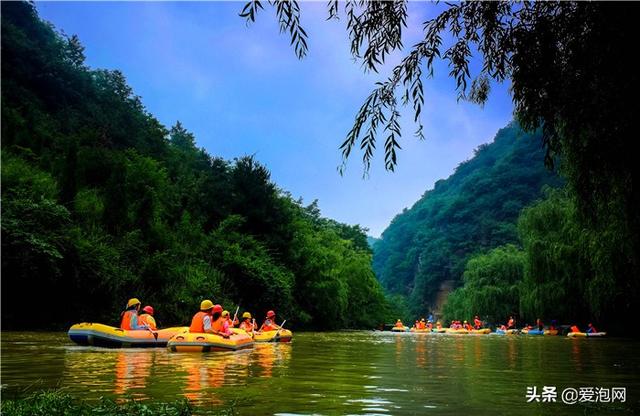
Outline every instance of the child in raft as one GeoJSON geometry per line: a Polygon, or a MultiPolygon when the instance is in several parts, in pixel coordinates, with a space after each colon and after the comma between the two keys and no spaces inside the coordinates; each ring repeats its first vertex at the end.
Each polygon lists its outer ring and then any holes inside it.
{"type": "Polygon", "coordinates": [[[253,323],[252,321],[252,317],[250,313],[248,312],[244,312],[242,316],[242,321],[240,324],[239,328],[249,333],[256,331],[257,331],[257,326],[254,321],[253,323]]]}
{"type": "Polygon", "coordinates": [[[130,298],[127,304],[127,308],[122,312],[121,317],[121,321],[120,328],[124,330],[148,330],[149,327],[139,322],[138,312],[140,308],[141,302],[136,298],[130,298]]]}
{"type": "Polygon", "coordinates": [[[226,319],[222,317],[223,310],[221,305],[216,304],[213,308],[212,312],[212,329],[213,333],[221,336],[227,339],[233,333],[229,330],[228,325],[225,328],[226,319]]]}
{"type": "Polygon", "coordinates": [[[141,311],[145,312],[138,316],[138,321],[140,325],[145,325],[152,330],[157,330],[156,322],[153,316],[154,310],[152,306],[145,306],[141,311]]]}
{"type": "Polygon", "coordinates": [[[260,329],[262,331],[268,331],[277,330],[281,328],[281,327],[276,324],[275,321],[276,314],[273,310],[269,310],[271,311],[268,311],[265,320],[260,329]]]}

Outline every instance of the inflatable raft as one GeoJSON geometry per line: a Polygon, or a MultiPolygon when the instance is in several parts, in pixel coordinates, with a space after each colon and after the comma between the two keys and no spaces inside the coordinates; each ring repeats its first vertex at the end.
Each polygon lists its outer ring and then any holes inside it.
{"type": "Polygon", "coordinates": [[[558,330],[556,329],[550,330],[552,329],[547,329],[549,330],[544,330],[544,335],[547,336],[554,336],[558,334],[558,330]]]}
{"type": "Polygon", "coordinates": [[[543,331],[536,329],[522,329],[521,332],[522,334],[531,335],[544,335],[544,331],[543,331]]]}
{"type": "Polygon", "coordinates": [[[286,329],[282,329],[279,331],[276,330],[270,331],[255,332],[253,335],[253,340],[256,342],[291,342],[292,338],[292,332],[286,329]]]}
{"type": "Polygon", "coordinates": [[[569,337],[601,337],[606,335],[606,332],[585,333],[583,332],[570,332],[566,335],[569,337]]]}
{"type": "Polygon", "coordinates": [[[393,327],[391,330],[391,331],[396,332],[407,332],[409,328],[407,327],[393,327]]]}
{"type": "Polygon", "coordinates": [[[245,332],[239,330],[226,338],[219,335],[204,333],[195,333],[185,332],[176,334],[167,342],[167,347],[170,351],[177,352],[199,352],[222,351],[234,351],[252,347],[254,342],[252,338],[245,332]]]}
{"type": "Polygon", "coordinates": [[[518,334],[518,330],[516,329],[511,329],[505,330],[497,329],[495,332],[495,334],[500,335],[513,335],[518,334]]]}
{"type": "Polygon", "coordinates": [[[166,346],[170,338],[179,333],[187,331],[189,327],[177,327],[167,328],[156,331],[157,339],[151,331],[147,330],[123,330],[119,328],[97,323],[81,323],[73,325],[69,330],[68,333],[69,338],[76,344],[86,346],[95,346],[111,348],[139,348],[162,347],[166,346]]]}
{"type": "Polygon", "coordinates": [[[447,332],[447,328],[433,328],[432,331],[434,333],[443,333],[447,332]]]}
{"type": "Polygon", "coordinates": [[[422,329],[414,328],[412,328],[411,327],[410,332],[419,333],[430,333],[431,331],[431,330],[426,328],[422,329]]]}
{"type": "Polygon", "coordinates": [[[447,334],[467,334],[470,332],[466,329],[457,329],[447,328],[446,331],[447,334]]]}
{"type": "Polygon", "coordinates": [[[484,334],[488,334],[491,332],[490,328],[483,328],[481,329],[474,329],[469,332],[471,334],[479,335],[484,334]]]}

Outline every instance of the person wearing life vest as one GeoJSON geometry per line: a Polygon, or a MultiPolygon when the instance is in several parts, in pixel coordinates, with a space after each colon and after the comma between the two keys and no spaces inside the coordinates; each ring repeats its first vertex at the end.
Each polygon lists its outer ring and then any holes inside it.
{"type": "Polygon", "coordinates": [[[124,330],[141,330],[148,329],[148,326],[140,323],[138,319],[138,312],[140,308],[141,302],[136,298],[132,298],[128,301],[126,310],[121,314],[122,318],[121,321],[120,328],[124,330]]]}
{"type": "Polygon", "coordinates": [[[463,326],[463,328],[469,331],[473,330],[473,327],[468,323],[469,322],[465,320],[463,326]]]}
{"type": "Polygon", "coordinates": [[[442,325],[440,321],[437,321],[436,324],[436,329],[440,330],[441,328],[442,330],[442,325]]]}
{"type": "Polygon", "coordinates": [[[482,325],[482,322],[477,315],[474,318],[474,329],[478,330],[481,329],[482,325]]]}
{"type": "Polygon", "coordinates": [[[189,332],[194,333],[214,333],[212,325],[213,321],[212,315],[214,306],[211,300],[203,300],[200,305],[200,311],[195,314],[192,319],[191,326],[190,324],[189,332]]]}
{"type": "Polygon", "coordinates": [[[596,333],[597,331],[595,327],[594,327],[592,323],[590,323],[588,324],[588,328],[586,332],[587,333],[596,333]]]}
{"type": "Polygon", "coordinates": [[[154,310],[152,306],[146,306],[142,309],[143,313],[138,318],[138,323],[141,325],[145,325],[152,330],[157,330],[156,322],[153,316],[154,310]]]}
{"type": "Polygon", "coordinates": [[[515,329],[515,320],[512,315],[510,317],[507,324],[507,329],[515,329]]]}
{"type": "Polygon", "coordinates": [[[234,327],[238,322],[237,321],[237,317],[236,319],[232,321],[229,311],[225,310],[224,310],[221,315],[223,320],[223,325],[225,333],[231,333],[233,332],[229,329],[234,327]]]}
{"type": "Polygon", "coordinates": [[[399,318],[395,324],[395,327],[400,328],[404,328],[404,325],[400,319],[399,318]]]}
{"type": "Polygon", "coordinates": [[[578,326],[574,325],[570,327],[571,332],[581,332],[578,326]]]}
{"type": "Polygon", "coordinates": [[[242,316],[242,321],[240,324],[239,328],[249,333],[254,331],[257,330],[257,325],[255,325],[252,321],[252,317],[250,313],[248,312],[244,312],[242,316]]]}
{"type": "Polygon", "coordinates": [[[267,315],[260,329],[262,331],[267,331],[276,330],[280,329],[280,325],[279,327],[275,322],[275,318],[276,316],[275,311],[271,310],[267,312],[267,315]]]}
{"type": "Polygon", "coordinates": [[[536,326],[540,332],[541,331],[544,329],[544,325],[540,318],[537,318],[536,322],[536,326]]]}
{"type": "Polygon", "coordinates": [[[433,328],[433,323],[430,321],[429,320],[426,324],[426,330],[427,328],[430,332],[433,328]]]}
{"type": "Polygon", "coordinates": [[[212,325],[213,333],[221,336],[227,338],[232,334],[227,323],[227,318],[222,316],[223,310],[221,305],[216,304],[213,308],[212,321],[212,325]]]}
{"type": "Polygon", "coordinates": [[[425,320],[426,319],[422,318],[419,323],[419,329],[426,329],[426,325],[425,320]]]}

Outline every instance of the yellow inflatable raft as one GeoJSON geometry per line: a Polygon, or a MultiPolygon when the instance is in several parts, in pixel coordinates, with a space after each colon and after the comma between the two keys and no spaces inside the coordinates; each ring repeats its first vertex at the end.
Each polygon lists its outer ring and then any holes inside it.
{"type": "Polygon", "coordinates": [[[227,339],[219,335],[204,333],[195,333],[185,332],[174,335],[167,343],[167,347],[170,351],[177,352],[199,352],[222,351],[233,351],[253,347],[253,339],[245,331],[237,330],[227,339]]]}
{"type": "Polygon", "coordinates": [[[408,331],[409,328],[407,327],[396,327],[394,326],[391,330],[391,331],[396,332],[404,332],[408,331]]]}
{"type": "Polygon", "coordinates": [[[544,335],[549,336],[554,336],[558,334],[558,330],[553,329],[555,330],[547,329],[549,330],[544,330],[544,335]]]}
{"type": "Polygon", "coordinates": [[[570,332],[566,335],[569,337],[601,337],[606,335],[606,332],[585,333],[583,332],[570,332]]]}
{"type": "Polygon", "coordinates": [[[256,342],[291,342],[292,338],[292,332],[287,329],[282,329],[279,331],[276,330],[270,331],[255,332],[253,335],[253,340],[256,342]]]}
{"type": "Polygon", "coordinates": [[[431,330],[426,328],[422,329],[412,328],[411,327],[410,332],[421,333],[430,333],[431,331],[431,330]]]}
{"type": "Polygon", "coordinates": [[[467,334],[470,332],[466,329],[460,328],[462,329],[457,329],[447,328],[446,331],[447,334],[467,334]]]}
{"type": "Polygon", "coordinates": [[[434,333],[445,333],[447,332],[447,328],[433,328],[431,331],[434,333]]]}
{"type": "Polygon", "coordinates": [[[471,334],[479,335],[484,334],[488,334],[491,332],[490,328],[483,328],[481,329],[474,329],[469,332],[471,334]]]}
{"type": "Polygon", "coordinates": [[[149,330],[123,330],[119,328],[97,323],[80,323],[74,325],[69,329],[68,334],[69,338],[78,345],[89,346],[95,346],[113,348],[126,348],[135,347],[139,348],[160,347],[165,347],[170,338],[179,333],[187,331],[189,327],[177,327],[167,328],[156,331],[157,337],[149,330]]]}

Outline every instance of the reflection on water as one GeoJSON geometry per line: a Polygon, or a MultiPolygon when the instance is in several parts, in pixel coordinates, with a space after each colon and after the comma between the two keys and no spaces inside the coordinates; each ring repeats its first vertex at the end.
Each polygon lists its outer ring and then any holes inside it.
{"type": "Polygon", "coordinates": [[[585,387],[627,387],[628,409],[637,406],[640,390],[637,375],[640,371],[640,359],[636,356],[638,342],[618,339],[568,339],[564,337],[470,336],[368,332],[344,332],[340,333],[297,333],[292,344],[257,344],[253,349],[235,352],[191,353],[172,353],[164,349],[131,349],[113,350],[72,345],[61,333],[2,333],[2,370],[3,398],[24,395],[31,389],[61,387],[86,400],[96,400],[101,396],[165,401],[186,398],[198,406],[199,413],[215,411],[215,407],[235,402],[239,414],[526,414],[583,413],[585,409],[579,406],[527,404],[524,396],[527,386],[585,387]]]}

